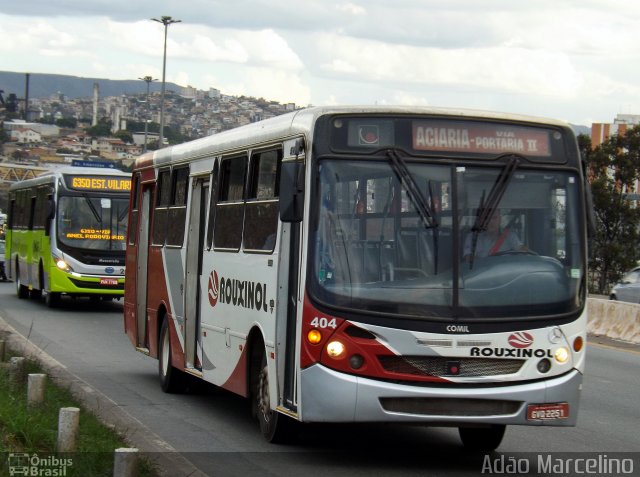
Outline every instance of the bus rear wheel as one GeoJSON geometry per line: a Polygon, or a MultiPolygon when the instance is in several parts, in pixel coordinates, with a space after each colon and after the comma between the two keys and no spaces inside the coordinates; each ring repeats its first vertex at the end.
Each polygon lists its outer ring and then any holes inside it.
{"type": "Polygon", "coordinates": [[[463,444],[469,451],[489,452],[498,448],[501,443],[506,430],[506,425],[491,425],[488,427],[459,427],[459,434],[463,444]]]}
{"type": "Polygon", "coordinates": [[[267,441],[273,443],[285,443],[290,442],[295,434],[295,421],[286,415],[271,409],[269,386],[269,373],[265,354],[263,353],[260,367],[258,371],[257,381],[255,379],[256,387],[253,391],[254,406],[259,423],[261,432],[267,441]]]}
{"type": "Polygon", "coordinates": [[[19,299],[25,299],[29,297],[29,291],[28,287],[22,284],[20,277],[19,270],[17,271],[16,284],[16,289],[17,295],[19,299]]]}
{"type": "Polygon", "coordinates": [[[168,318],[164,318],[162,324],[159,340],[158,352],[159,368],[159,374],[162,390],[167,393],[178,393],[183,391],[185,386],[185,374],[172,366],[172,355],[168,318]]]}

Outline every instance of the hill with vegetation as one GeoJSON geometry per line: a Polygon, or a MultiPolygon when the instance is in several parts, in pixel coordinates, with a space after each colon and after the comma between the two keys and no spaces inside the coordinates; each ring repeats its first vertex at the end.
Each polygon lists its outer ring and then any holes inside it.
{"type": "MultiPolygon", "coordinates": [[[[139,94],[146,93],[146,82],[139,80],[114,80],[98,78],[88,78],[65,75],[30,73],[29,88],[29,98],[48,98],[55,94],[63,94],[68,98],[72,99],[93,97],[93,84],[98,82],[99,88],[100,97],[117,96],[125,94],[139,94]]],[[[4,90],[3,97],[7,98],[11,92],[20,98],[24,98],[26,89],[26,73],[0,71],[0,90],[4,90]]],[[[179,92],[182,86],[172,83],[166,83],[167,90],[179,92]]],[[[161,82],[151,82],[150,87],[150,92],[161,91],[161,82]]]]}

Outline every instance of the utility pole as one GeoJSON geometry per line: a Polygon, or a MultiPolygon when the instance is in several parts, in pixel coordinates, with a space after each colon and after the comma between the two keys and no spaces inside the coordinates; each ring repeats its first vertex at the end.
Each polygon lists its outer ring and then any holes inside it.
{"type": "Polygon", "coordinates": [[[164,24],[164,43],[163,64],[163,68],[161,90],[161,104],[160,127],[158,148],[162,148],[164,140],[164,121],[165,99],[165,89],[166,67],[167,32],[169,25],[180,22],[182,21],[174,19],[170,16],[163,16],[159,19],[153,17],[151,20],[164,24]]]}
{"type": "Polygon", "coordinates": [[[145,81],[147,85],[146,88],[146,115],[145,119],[144,140],[144,145],[143,152],[147,152],[148,125],[150,116],[149,92],[149,90],[151,81],[158,81],[150,76],[139,77],[138,79],[145,81]]]}

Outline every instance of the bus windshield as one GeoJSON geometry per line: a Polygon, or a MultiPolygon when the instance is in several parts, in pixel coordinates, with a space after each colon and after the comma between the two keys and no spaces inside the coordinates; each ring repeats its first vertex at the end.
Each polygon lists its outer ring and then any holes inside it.
{"type": "Polygon", "coordinates": [[[60,196],[56,217],[58,234],[58,239],[64,244],[70,247],[81,249],[104,250],[125,250],[125,239],[127,223],[128,199],[124,198],[113,198],[85,195],[79,196],[60,196]]]}
{"type": "Polygon", "coordinates": [[[310,290],[316,299],[328,306],[421,319],[485,319],[513,317],[520,319],[564,314],[581,309],[584,293],[583,225],[580,220],[579,177],[574,171],[545,170],[522,166],[517,157],[489,167],[428,163],[390,153],[388,158],[350,160],[326,159],[319,161],[318,202],[312,236],[310,290]]]}

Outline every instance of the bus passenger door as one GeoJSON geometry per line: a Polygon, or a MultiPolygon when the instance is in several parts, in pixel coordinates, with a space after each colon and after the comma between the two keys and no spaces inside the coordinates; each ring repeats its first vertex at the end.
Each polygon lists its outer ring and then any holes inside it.
{"type": "Polygon", "coordinates": [[[209,177],[193,177],[189,219],[188,224],[186,251],[184,304],[185,316],[185,323],[183,328],[185,352],[185,368],[196,368],[201,369],[201,364],[197,358],[201,354],[200,315],[202,260],[203,254],[206,206],[208,198],[209,184],[209,177]]]}
{"type": "Polygon", "coordinates": [[[138,226],[138,236],[136,280],[136,306],[137,328],[137,343],[138,347],[148,349],[147,336],[147,294],[148,272],[148,265],[150,218],[151,197],[152,187],[143,185],[140,204],[138,226]]]}
{"type": "MultiPolygon", "coordinates": [[[[279,294],[278,302],[286,305],[279,309],[276,330],[278,344],[276,354],[279,358],[278,365],[279,387],[282,392],[283,405],[293,412],[297,412],[296,373],[296,365],[297,317],[299,313],[301,275],[301,238],[304,203],[304,160],[282,162],[280,185],[280,202],[281,242],[278,271],[279,294]]],[[[285,151],[296,151],[296,159],[303,154],[304,143],[300,140],[285,144],[285,151]]]]}

